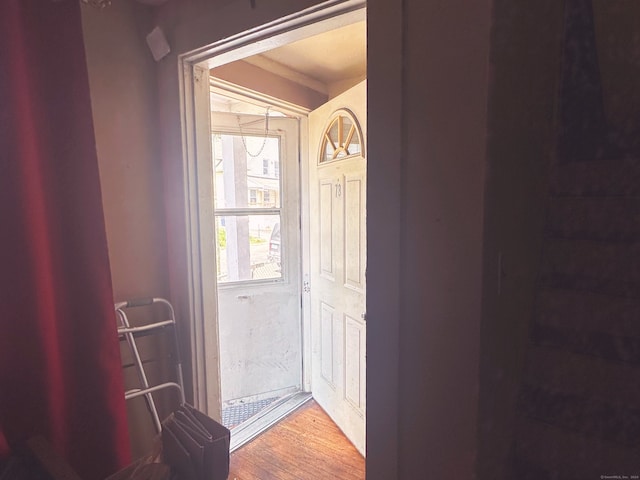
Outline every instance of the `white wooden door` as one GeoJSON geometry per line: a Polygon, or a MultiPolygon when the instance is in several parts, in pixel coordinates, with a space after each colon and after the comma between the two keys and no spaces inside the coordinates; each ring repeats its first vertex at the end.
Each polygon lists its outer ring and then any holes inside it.
{"type": "Polygon", "coordinates": [[[244,114],[212,113],[213,176],[217,286],[217,300],[222,406],[282,396],[302,389],[302,362],[300,288],[300,253],[298,120],[289,118],[269,118],[268,129],[264,117],[244,114]]]}
{"type": "Polygon", "coordinates": [[[365,454],[365,402],[366,324],[365,305],[366,283],[366,165],[364,145],[366,136],[366,83],[362,82],[311,113],[309,117],[310,173],[310,257],[311,279],[310,289],[312,340],[312,392],[314,397],[361,453],[365,454]]]}

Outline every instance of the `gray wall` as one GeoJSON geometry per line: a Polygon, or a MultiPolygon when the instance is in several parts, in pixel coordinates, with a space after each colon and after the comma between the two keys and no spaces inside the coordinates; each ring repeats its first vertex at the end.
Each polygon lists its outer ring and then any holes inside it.
{"type": "MultiPolygon", "coordinates": [[[[162,177],[158,154],[156,114],[155,65],[145,44],[144,33],[150,14],[149,9],[129,1],[115,1],[110,7],[100,10],[82,5],[82,17],[94,124],[114,297],[114,301],[143,297],[168,295],[167,268],[162,177]]],[[[132,455],[136,458],[147,452],[154,433],[144,400],[140,398],[127,403],[132,444],[132,455]]],[[[141,343],[144,358],[156,358],[163,348],[148,339],[141,343]]],[[[149,365],[149,374],[152,381],[163,378],[166,372],[161,362],[149,365]]],[[[124,371],[128,389],[137,386],[137,377],[131,368],[124,371]]],[[[153,312],[132,317],[132,321],[147,322],[153,319],[153,312]]],[[[124,361],[130,360],[123,349],[124,361]]]]}
{"type": "Polygon", "coordinates": [[[511,443],[515,408],[532,311],[534,290],[540,252],[546,199],[548,192],[548,171],[553,152],[553,121],[559,65],[563,2],[546,0],[526,4],[509,0],[495,0],[491,52],[490,100],[488,130],[487,182],[485,200],[484,263],[483,282],[483,312],[481,337],[480,390],[478,444],[478,478],[490,480],[503,479],[504,467],[511,443]],[[499,254],[502,258],[502,271],[499,275],[499,254]]]}
{"type": "Polygon", "coordinates": [[[485,180],[489,44],[492,2],[488,0],[470,2],[463,0],[430,1],[410,0],[404,2],[404,71],[402,97],[403,142],[401,248],[400,384],[399,388],[400,410],[399,466],[400,478],[473,478],[477,453],[476,434],[480,336],[484,189],[485,180]]]}
{"type": "Polygon", "coordinates": [[[638,34],[638,26],[640,22],[640,3],[633,0],[593,0],[596,36],[602,81],[606,116],[611,126],[631,144],[639,146],[640,119],[637,114],[640,109],[640,54],[640,38],[638,34]]]}

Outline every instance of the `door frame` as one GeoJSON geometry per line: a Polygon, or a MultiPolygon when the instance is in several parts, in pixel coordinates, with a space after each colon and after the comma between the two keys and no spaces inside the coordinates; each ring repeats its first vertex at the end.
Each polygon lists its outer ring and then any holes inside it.
{"type": "MultiPolygon", "coordinates": [[[[401,300],[401,290],[404,286],[402,245],[405,219],[404,207],[408,193],[402,188],[405,182],[406,132],[407,120],[403,111],[408,101],[405,94],[405,78],[409,73],[404,61],[413,58],[408,52],[406,25],[407,6],[400,0],[370,0],[367,4],[367,92],[368,158],[368,216],[367,221],[368,257],[377,260],[368,264],[367,407],[367,478],[383,480],[400,477],[400,430],[407,427],[400,424],[400,387],[411,380],[406,377],[412,373],[400,371],[400,326],[402,321],[421,312],[406,312],[401,300]],[[371,192],[382,192],[386,194],[376,196],[371,192]]],[[[178,217],[183,229],[178,235],[184,239],[185,263],[179,258],[169,260],[177,276],[185,279],[175,289],[185,311],[185,324],[191,344],[193,402],[203,410],[207,410],[207,393],[216,394],[213,387],[218,381],[215,371],[208,372],[211,376],[207,386],[204,370],[204,344],[209,341],[217,342],[217,335],[210,341],[205,338],[202,304],[202,282],[199,251],[199,234],[195,220],[190,218],[192,202],[198,202],[196,178],[192,172],[196,156],[195,97],[203,93],[194,55],[207,49],[200,44],[178,53],[177,64],[160,71],[161,78],[169,80],[176,78],[178,89],[175,108],[172,100],[168,101],[170,108],[180,120],[180,139],[173,144],[164,142],[171,158],[165,157],[165,162],[180,161],[184,220],[178,217]]],[[[276,24],[286,31],[286,21],[325,9],[325,13],[335,12],[341,5],[354,6],[350,0],[332,0],[265,24],[263,32],[276,24]]],[[[215,33],[210,33],[211,45],[220,45],[215,33]]],[[[219,409],[210,408],[210,416],[220,415],[219,409]]],[[[245,34],[255,34],[259,29],[248,30],[245,34]]],[[[358,1],[355,8],[361,8],[364,2],[358,1]]],[[[163,129],[171,134],[171,126],[163,129]]]]}
{"type": "MultiPolygon", "coordinates": [[[[213,218],[213,190],[211,182],[212,174],[210,162],[199,162],[198,158],[211,158],[211,118],[209,108],[209,69],[365,19],[366,0],[336,0],[327,2],[233,36],[179,57],[183,150],[183,165],[187,227],[188,283],[189,308],[191,313],[190,334],[194,405],[214,418],[220,419],[222,407],[220,385],[219,341],[217,304],[218,299],[215,269],[202,268],[202,265],[215,265],[215,251],[205,247],[214,236],[213,222],[207,222],[206,218],[213,218]],[[198,219],[193,213],[198,212],[198,219]]],[[[305,152],[300,160],[301,202],[301,280],[304,284],[309,271],[308,194],[308,163],[305,152]]],[[[303,389],[309,392],[311,385],[311,333],[309,296],[301,294],[303,345],[303,389]]],[[[301,146],[307,144],[306,133],[307,120],[301,109],[292,105],[291,112],[300,116],[301,146]]],[[[216,80],[215,85],[239,96],[249,91],[216,80]]],[[[260,96],[252,91],[251,98],[258,100],[260,96]]],[[[301,154],[307,149],[301,148],[301,154]]]]}
{"type": "MultiPolygon", "coordinates": [[[[403,283],[402,233],[405,221],[404,206],[407,194],[403,190],[405,167],[407,121],[403,114],[406,101],[404,87],[408,68],[404,63],[407,37],[405,25],[407,8],[401,0],[370,0],[367,4],[367,121],[369,136],[367,190],[368,217],[367,222],[368,256],[376,259],[375,263],[368,262],[367,400],[367,478],[383,480],[400,476],[400,375],[405,381],[409,372],[400,371],[400,324],[408,315],[400,300],[403,283]],[[373,195],[384,190],[385,195],[373,195]]],[[[208,297],[203,299],[200,239],[196,219],[191,218],[192,206],[199,203],[197,177],[193,172],[197,153],[196,144],[210,148],[196,129],[196,110],[207,103],[200,104],[195,100],[209,94],[197,63],[207,59],[206,52],[216,47],[221,54],[257,40],[264,40],[307,24],[365,7],[365,0],[330,0],[223,40],[213,42],[211,47],[204,47],[178,55],[179,112],[181,123],[181,139],[185,218],[186,265],[176,265],[177,270],[186,269],[185,289],[180,288],[180,295],[185,301],[191,352],[194,404],[212,416],[220,417],[220,406],[206,400],[217,394],[218,371],[205,372],[205,344],[217,343],[217,331],[207,331],[203,314],[203,303],[215,304],[215,292],[204,292],[208,297]]]]}

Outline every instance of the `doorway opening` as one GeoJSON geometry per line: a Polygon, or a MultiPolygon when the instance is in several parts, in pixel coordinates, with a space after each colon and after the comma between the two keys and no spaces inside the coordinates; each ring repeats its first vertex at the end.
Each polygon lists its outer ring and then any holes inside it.
{"type": "Polygon", "coordinates": [[[198,221],[191,234],[197,237],[201,284],[193,290],[202,292],[195,299],[201,319],[195,326],[206,339],[195,344],[199,399],[214,416],[217,410],[232,429],[232,445],[239,446],[240,433],[248,430],[235,422],[250,419],[260,427],[241,437],[246,441],[312,396],[363,455],[365,450],[366,242],[366,34],[364,5],[360,2],[345,2],[338,10],[323,13],[326,17],[253,42],[249,36],[238,48],[225,47],[193,67],[192,82],[184,82],[185,95],[194,96],[194,138],[186,138],[187,148],[193,150],[196,161],[188,176],[197,189],[190,202],[190,216],[198,221]],[[260,406],[266,406],[266,413],[255,413],[260,406]]]}

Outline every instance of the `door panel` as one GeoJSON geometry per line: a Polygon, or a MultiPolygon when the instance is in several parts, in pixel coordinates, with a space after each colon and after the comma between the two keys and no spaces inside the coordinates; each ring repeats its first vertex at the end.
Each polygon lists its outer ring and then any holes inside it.
{"type": "Polygon", "coordinates": [[[359,175],[352,175],[344,177],[345,193],[344,191],[345,227],[344,238],[345,250],[345,285],[360,291],[364,289],[364,265],[366,260],[363,256],[364,252],[365,220],[364,214],[365,210],[363,204],[365,200],[364,195],[365,186],[364,183],[364,174],[359,175]]]}
{"type": "Polygon", "coordinates": [[[321,303],[321,369],[322,377],[332,386],[334,386],[334,337],[333,333],[334,329],[334,309],[325,303],[321,303]]]}
{"type": "Polygon", "coordinates": [[[270,118],[266,139],[264,116],[212,113],[214,177],[216,233],[215,237],[218,280],[217,298],[222,402],[228,404],[274,397],[301,390],[302,384],[302,365],[300,303],[298,125],[294,118],[270,118]]]}
{"type": "Polygon", "coordinates": [[[363,364],[362,352],[363,352],[362,344],[364,340],[363,336],[364,332],[362,323],[346,315],[346,320],[345,325],[346,329],[345,356],[345,391],[346,399],[352,403],[352,405],[360,411],[362,410],[362,388],[361,376],[363,364]]]}
{"type": "Polygon", "coordinates": [[[320,259],[320,272],[327,280],[334,281],[333,267],[334,265],[333,252],[333,228],[334,220],[332,199],[333,193],[333,183],[329,180],[324,180],[320,182],[320,196],[319,207],[320,229],[319,233],[320,239],[319,249],[320,259]]]}
{"type": "Polygon", "coordinates": [[[365,452],[366,387],[365,383],[366,351],[365,295],[366,291],[366,163],[363,153],[366,125],[361,124],[366,118],[366,83],[362,82],[311,113],[309,117],[310,235],[310,297],[312,348],[312,394],[361,453],[365,452]],[[333,113],[342,108],[348,109],[360,123],[361,132],[348,117],[338,117],[333,113]],[[324,135],[329,123],[331,127],[328,137],[324,135]]]}

